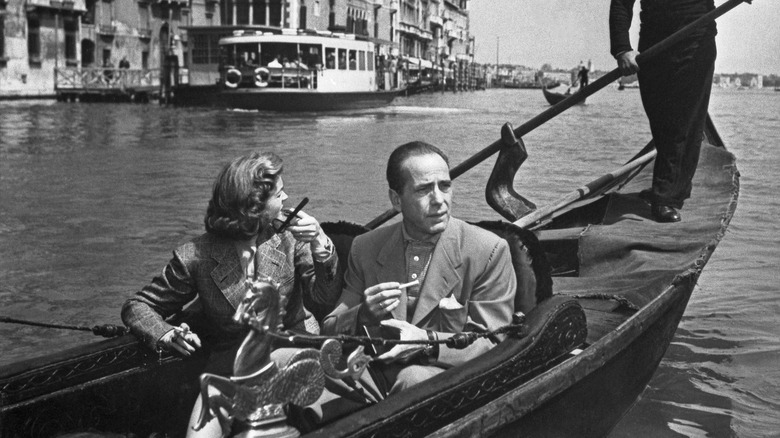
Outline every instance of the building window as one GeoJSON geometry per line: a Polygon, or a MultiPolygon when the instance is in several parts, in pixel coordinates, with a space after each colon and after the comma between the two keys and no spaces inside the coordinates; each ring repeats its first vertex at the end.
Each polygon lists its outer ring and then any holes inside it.
{"type": "Polygon", "coordinates": [[[282,15],[282,0],[276,0],[269,3],[269,25],[272,26],[284,27],[283,25],[284,21],[284,17],[282,15]]]}
{"type": "Polygon", "coordinates": [[[147,70],[145,69],[148,69],[149,51],[143,51],[141,55],[142,65],[142,69],[147,70]]]}
{"type": "Polygon", "coordinates": [[[233,1],[229,0],[225,0],[220,2],[220,7],[221,9],[220,14],[223,25],[233,25],[233,1]]]}
{"type": "Polygon", "coordinates": [[[103,0],[100,9],[101,15],[99,24],[106,26],[113,26],[113,3],[109,0],[103,0]]]}
{"type": "Polygon", "coordinates": [[[192,42],[191,60],[192,64],[215,64],[219,63],[219,39],[228,35],[222,34],[195,34],[191,36],[192,42]]]}
{"type": "Polygon", "coordinates": [[[29,62],[40,64],[41,61],[40,56],[41,43],[40,45],[40,21],[37,15],[28,15],[27,19],[28,31],[28,54],[29,62]]]}
{"type": "Polygon", "coordinates": [[[5,15],[1,12],[5,12],[0,10],[0,66],[4,66],[5,54],[5,36],[4,23],[5,15]]]}
{"type": "Polygon", "coordinates": [[[302,3],[300,7],[299,18],[299,28],[302,29],[306,29],[307,25],[307,8],[303,2],[302,3]]]}
{"type": "Polygon", "coordinates": [[[208,64],[209,52],[209,36],[202,34],[197,34],[192,37],[193,44],[191,53],[192,55],[192,64],[208,64]]]}
{"type": "Polygon", "coordinates": [[[94,42],[88,39],[83,39],[81,42],[81,57],[82,67],[92,67],[95,61],[95,46],[94,42]]]}
{"type": "Polygon", "coordinates": [[[73,62],[74,66],[77,61],[77,46],[78,24],[74,18],[70,17],[65,19],[64,25],[65,35],[65,55],[66,61],[69,65],[73,62]]]}
{"type": "Polygon", "coordinates": [[[241,25],[246,25],[251,23],[249,21],[250,17],[249,13],[250,5],[250,1],[245,0],[243,1],[236,1],[236,24],[241,25]]]}
{"type": "Polygon", "coordinates": [[[150,26],[150,16],[149,11],[148,4],[139,4],[138,13],[139,11],[139,28],[143,33],[150,32],[151,27],[150,26]]]}
{"type": "Polygon", "coordinates": [[[266,0],[250,0],[253,1],[253,12],[252,23],[256,25],[265,25],[266,19],[266,0]]]}
{"type": "Polygon", "coordinates": [[[85,4],[87,11],[82,17],[82,24],[95,24],[96,8],[96,0],[86,0],[85,4]]]}
{"type": "Polygon", "coordinates": [[[320,15],[320,4],[319,0],[315,0],[314,5],[313,12],[314,16],[319,17],[320,15]]]}

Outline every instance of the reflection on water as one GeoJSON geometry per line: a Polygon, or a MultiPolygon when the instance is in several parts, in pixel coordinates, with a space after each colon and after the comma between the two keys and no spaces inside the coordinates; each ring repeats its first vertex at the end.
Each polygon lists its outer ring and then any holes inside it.
{"type": "MultiPolygon", "coordinates": [[[[167,108],[154,105],[62,104],[43,102],[0,102],[0,314],[33,320],[87,326],[102,323],[119,323],[119,306],[166,262],[173,247],[203,231],[202,221],[213,178],[223,163],[254,149],[273,150],[285,159],[285,181],[292,203],[307,195],[311,200],[305,210],[322,221],[344,219],[364,224],[389,207],[383,167],[393,147],[417,139],[441,146],[456,164],[500,138],[500,126],[507,121],[517,126],[548,108],[539,90],[494,90],[468,93],[439,93],[401,98],[391,107],[375,110],[317,114],[281,114],[190,108],[167,108]]],[[[615,437],[714,436],[767,436],[780,429],[776,413],[780,407],[780,331],[776,279],[780,257],[780,201],[775,173],[779,165],[780,93],[715,90],[710,110],[724,140],[736,155],[742,176],[740,202],[728,233],[703,272],[676,336],[647,391],[611,436],[615,437]]],[[[518,192],[540,205],[621,165],[649,140],[647,123],[636,93],[604,90],[523,138],[530,155],[514,182],[518,192]]],[[[0,324],[1,365],[91,341],[91,334],[0,324]]],[[[455,182],[454,213],[465,219],[499,219],[499,215],[486,211],[483,190],[493,163],[481,164],[455,182]]]]}

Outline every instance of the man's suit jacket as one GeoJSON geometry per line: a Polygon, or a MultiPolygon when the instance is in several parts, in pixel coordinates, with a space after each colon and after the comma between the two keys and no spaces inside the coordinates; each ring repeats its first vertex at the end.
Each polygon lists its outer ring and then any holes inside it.
{"type": "MultiPolygon", "coordinates": [[[[400,303],[392,312],[392,318],[409,322],[421,328],[436,331],[441,340],[460,332],[492,330],[511,323],[517,282],[511,262],[511,256],[507,242],[492,233],[451,217],[448,225],[435,246],[415,310],[413,315],[407,315],[406,294],[402,293],[400,303]]],[[[406,263],[402,227],[400,222],[359,236],[352,243],[345,280],[345,286],[336,308],[323,322],[323,332],[330,334],[358,334],[358,313],[365,288],[379,283],[406,280],[406,263]]],[[[454,366],[482,354],[494,345],[493,341],[482,338],[462,351],[440,346],[438,365],[454,366]]]]}
{"type": "MultiPolygon", "coordinates": [[[[246,328],[234,322],[232,318],[237,306],[247,292],[246,276],[233,241],[206,233],[175,249],[173,257],[153,281],[125,303],[122,310],[122,319],[132,332],[148,346],[154,350],[159,338],[173,327],[163,319],[181,310],[187,304],[197,299],[207,333],[197,333],[202,337],[216,342],[240,340],[246,332],[246,328]]],[[[281,296],[287,299],[286,312],[283,322],[285,329],[303,329],[305,316],[304,305],[333,305],[339,296],[341,283],[336,277],[338,259],[334,251],[329,258],[322,262],[313,261],[309,244],[295,241],[290,232],[276,235],[260,245],[257,251],[259,278],[268,277],[278,283],[281,296]]]]}

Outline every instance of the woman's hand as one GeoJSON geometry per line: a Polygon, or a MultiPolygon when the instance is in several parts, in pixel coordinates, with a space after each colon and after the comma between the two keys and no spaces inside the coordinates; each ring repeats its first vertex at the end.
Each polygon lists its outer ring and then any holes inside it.
{"type": "Polygon", "coordinates": [[[329,247],[330,241],[322,230],[318,221],[313,217],[300,210],[287,229],[293,236],[296,240],[311,243],[312,247],[312,252],[316,253],[329,247]]]}
{"type": "Polygon", "coordinates": [[[182,323],[179,327],[175,327],[171,330],[165,333],[158,341],[158,347],[168,351],[176,351],[185,356],[189,356],[199,348],[201,347],[201,342],[199,338],[195,333],[191,332],[189,327],[186,323],[182,323]]]}

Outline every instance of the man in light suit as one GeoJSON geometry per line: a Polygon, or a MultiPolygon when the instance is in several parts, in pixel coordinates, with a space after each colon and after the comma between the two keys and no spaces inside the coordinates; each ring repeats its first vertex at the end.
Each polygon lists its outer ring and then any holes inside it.
{"type": "MultiPolygon", "coordinates": [[[[452,186],[447,156],[436,147],[423,142],[412,142],[398,147],[389,158],[387,173],[390,199],[394,208],[403,214],[403,222],[379,228],[356,238],[351,247],[344,289],[334,311],[323,322],[323,332],[331,334],[362,334],[363,327],[377,326],[398,331],[401,340],[428,340],[445,339],[461,332],[493,330],[511,323],[517,282],[512,266],[508,243],[496,235],[451,217],[452,186]],[[419,281],[419,285],[400,289],[401,282],[419,281]]],[[[488,351],[499,339],[481,338],[461,351],[442,346],[426,347],[420,361],[419,346],[399,344],[377,358],[386,365],[374,369],[373,377],[378,387],[387,394],[392,394],[433,376],[452,366],[463,363],[488,351]],[[417,349],[417,359],[410,364],[408,360],[412,349],[417,349]]]]}

